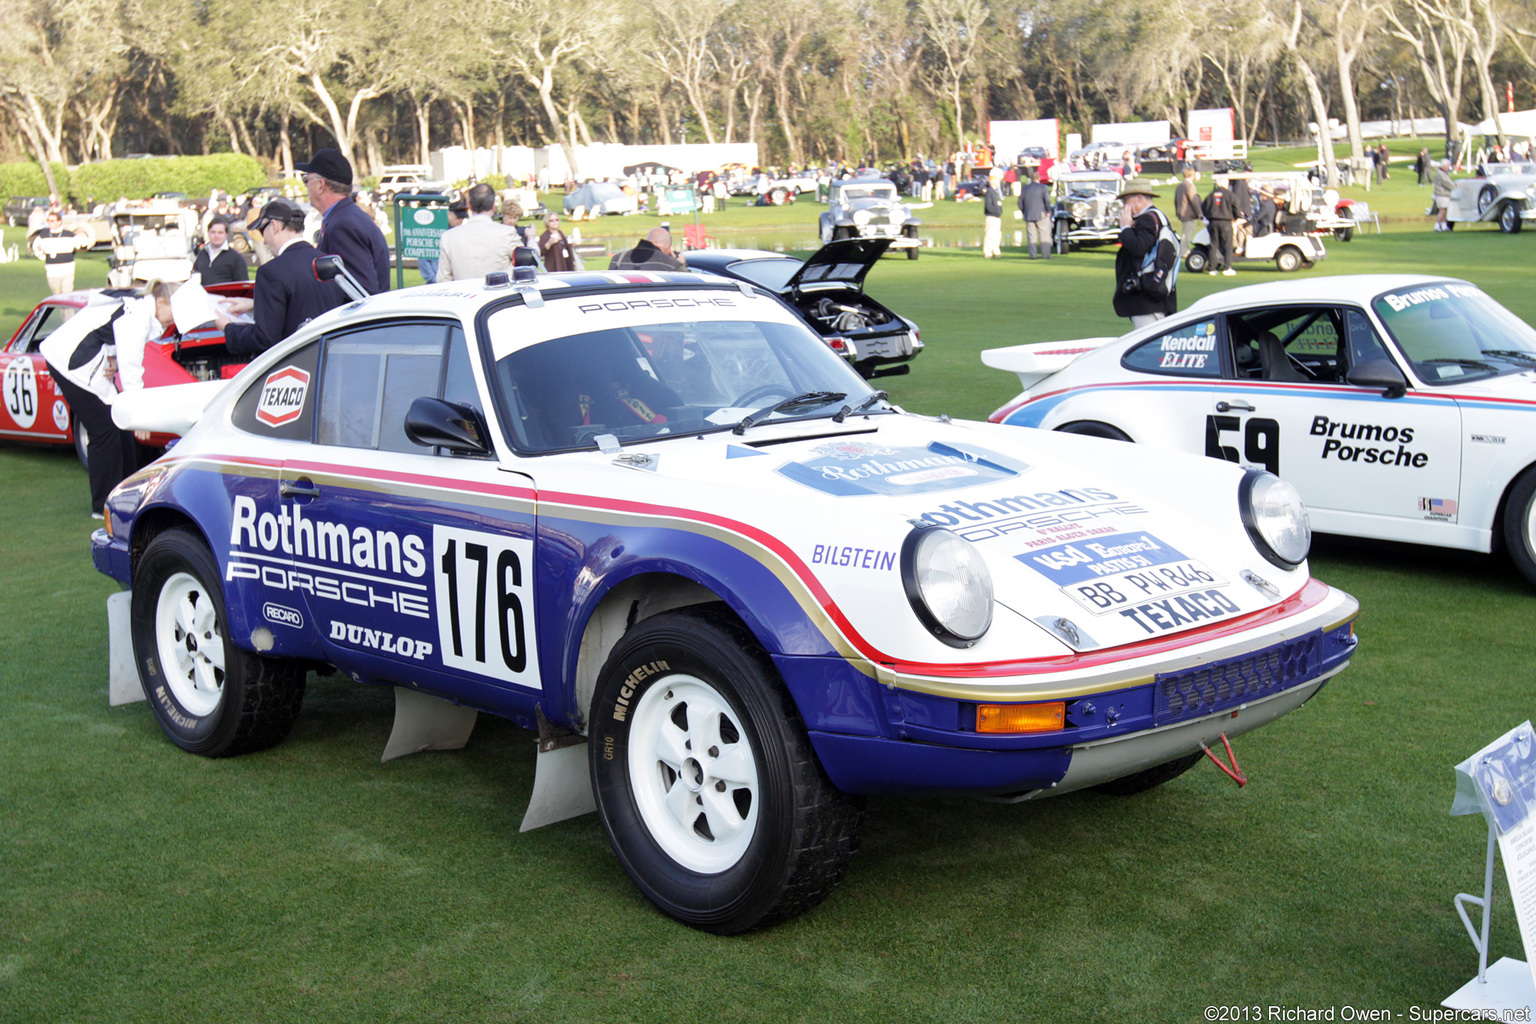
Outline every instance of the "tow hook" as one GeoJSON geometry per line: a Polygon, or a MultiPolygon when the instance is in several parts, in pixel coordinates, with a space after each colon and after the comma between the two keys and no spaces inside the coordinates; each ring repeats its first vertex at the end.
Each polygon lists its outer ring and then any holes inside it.
{"type": "Polygon", "coordinates": [[[1230,766],[1224,763],[1203,741],[1200,745],[1205,754],[1219,769],[1233,780],[1240,789],[1249,780],[1237,763],[1232,747],[1225,733],[1221,733],[1221,738],[1230,766]]]}

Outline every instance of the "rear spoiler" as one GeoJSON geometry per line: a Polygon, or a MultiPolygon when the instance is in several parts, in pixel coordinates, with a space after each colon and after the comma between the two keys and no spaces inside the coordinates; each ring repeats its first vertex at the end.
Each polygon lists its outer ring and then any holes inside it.
{"type": "Polygon", "coordinates": [[[113,423],[122,430],[183,435],[198,421],[208,405],[230,382],[223,380],[216,380],[132,390],[117,394],[111,405],[113,423]]]}
{"type": "Polygon", "coordinates": [[[1015,373],[1018,377],[1022,388],[1027,390],[1040,381],[1063,369],[1078,357],[1116,339],[1110,336],[1057,342],[1029,344],[984,350],[981,354],[982,362],[987,366],[1015,373]]]}

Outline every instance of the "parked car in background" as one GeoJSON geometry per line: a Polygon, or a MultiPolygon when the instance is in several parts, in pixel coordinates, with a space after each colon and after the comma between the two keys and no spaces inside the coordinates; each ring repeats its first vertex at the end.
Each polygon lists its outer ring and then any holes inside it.
{"type": "Polygon", "coordinates": [[[748,284],[695,274],[576,273],[454,282],[377,294],[328,312],[258,358],[227,386],[193,385],[115,409],[127,429],[194,423],[169,455],[120,484],[91,543],[95,566],[129,591],[114,653],[138,672],[149,710],[173,745],[206,757],[241,754],[280,743],[299,715],[308,671],[333,665],[339,679],[396,688],[399,753],[464,746],[478,714],[497,714],[541,735],[534,790],[549,796],[525,828],[594,810],[622,869],[660,911],[704,931],[736,934],[814,908],[844,879],[857,845],[863,795],[965,794],[1019,802],[1095,787],[1124,796],[1164,784],[1204,759],[1202,751],[1297,709],[1351,660],[1356,601],[1308,575],[1306,512],[1292,489],[1272,476],[1219,462],[1082,438],[912,416],[893,408],[777,298],[748,284]]]}
{"type": "MultiPolygon", "coordinates": [[[[83,465],[86,440],[62,393],[57,390],[39,348],[48,335],[77,311],[93,303],[104,303],[121,296],[139,294],[133,291],[82,290],[51,296],[39,303],[23,321],[0,351],[0,437],[55,444],[73,444],[83,465]]],[[[229,355],[222,334],[210,324],[193,330],[179,338],[169,330],[163,340],[145,347],[145,388],[229,378],[243,365],[247,357],[229,355]]],[[[207,290],[216,295],[249,298],[254,287],[249,281],[208,286],[207,290]]],[[[163,445],[168,436],[157,440],[163,445]]]]}
{"type": "Polygon", "coordinates": [[[449,193],[452,187],[450,182],[430,178],[431,168],[425,165],[387,165],[380,176],[377,190],[381,199],[387,203],[395,195],[402,192],[419,193],[449,193]]]}
{"type": "Polygon", "coordinates": [[[16,227],[27,227],[29,223],[29,218],[33,210],[46,210],[50,204],[49,196],[17,196],[9,198],[4,207],[4,215],[9,226],[16,227]]]}
{"type": "Polygon", "coordinates": [[[639,208],[637,196],[626,192],[617,182],[606,181],[602,182],[589,182],[580,186],[566,195],[563,202],[563,209],[568,215],[581,208],[588,217],[615,214],[623,215],[637,212],[639,208]]]}
{"type": "Polygon", "coordinates": [[[891,247],[905,249],[909,259],[917,259],[920,242],[918,235],[921,222],[901,200],[897,186],[888,179],[873,176],[833,180],[829,185],[828,208],[819,217],[819,232],[822,243],[848,238],[885,238],[891,240],[891,247]]]}
{"type": "Polygon", "coordinates": [[[750,282],[784,298],[833,351],[847,360],[865,378],[909,373],[911,360],[925,347],[916,324],[898,315],[863,292],[864,278],[890,245],[889,239],[847,239],[831,242],[803,261],[785,254],[759,250],[713,249],[690,251],[687,256],[688,269],[750,282]]]}
{"type": "Polygon", "coordinates": [[[1205,455],[1276,473],[1295,486],[1307,504],[1312,526],[1325,532],[1486,552],[1504,549],[1526,578],[1536,585],[1536,417],[1536,331],[1470,283],[1449,278],[1374,275],[1325,277],[1241,287],[1204,298],[1175,316],[1122,336],[995,349],[982,353],[985,364],[1017,374],[1026,391],[991,416],[993,422],[1087,434],[1205,455]]]}
{"type": "Polygon", "coordinates": [[[1448,223],[1494,222],[1503,233],[1517,233],[1530,221],[1536,218],[1536,162],[1485,164],[1486,175],[1462,179],[1455,182],[1451,195],[1447,217],[1448,223]]]}
{"type": "Polygon", "coordinates": [[[1077,171],[1054,174],[1052,182],[1053,208],[1053,245],[1058,254],[1069,253],[1073,247],[1093,246],[1116,243],[1120,232],[1119,215],[1121,204],[1119,193],[1123,178],[1113,171],[1077,171]]]}

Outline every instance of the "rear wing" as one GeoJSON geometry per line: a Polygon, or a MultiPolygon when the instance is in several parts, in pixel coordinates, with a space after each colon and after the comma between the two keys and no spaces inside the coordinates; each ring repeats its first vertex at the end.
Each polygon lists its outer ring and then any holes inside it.
{"type": "Polygon", "coordinates": [[[228,385],[228,381],[216,380],[132,390],[119,393],[111,404],[113,423],[121,429],[183,436],[201,417],[208,404],[228,385]]]}
{"type": "Polygon", "coordinates": [[[981,354],[982,362],[987,366],[1014,373],[1018,376],[1022,388],[1027,390],[1040,381],[1063,369],[1078,357],[1116,339],[1110,336],[1057,342],[1029,344],[984,350],[981,354]]]}

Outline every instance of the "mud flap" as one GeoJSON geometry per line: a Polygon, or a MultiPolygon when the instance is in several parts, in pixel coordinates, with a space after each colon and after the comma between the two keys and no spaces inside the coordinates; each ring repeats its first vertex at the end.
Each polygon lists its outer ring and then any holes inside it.
{"type": "Polygon", "coordinates": [[[595,811],[595,799],[592,792],[587,744],[584,737],[549,723],[543,714],[541,707],[536,712],[539,729],[538,751],[533,792],[519,831],[523,832],[595,811]]]}
{"type": "Polygon", "coordinates": [[[120,591],[109,596],[106,602],[109,636],[109,706],[117,706],[145,700],[145,695],[137,669],[133,650],[130,619],[131,591],[120,591]]]}
{"type": "Polygon", "coordinates": [[[380,760],[384,761],[429,750],[461,750],[467,743],[477,718],[478,711],[403,687],[395,687],[396,709],[392,732],[380,760]]]}

